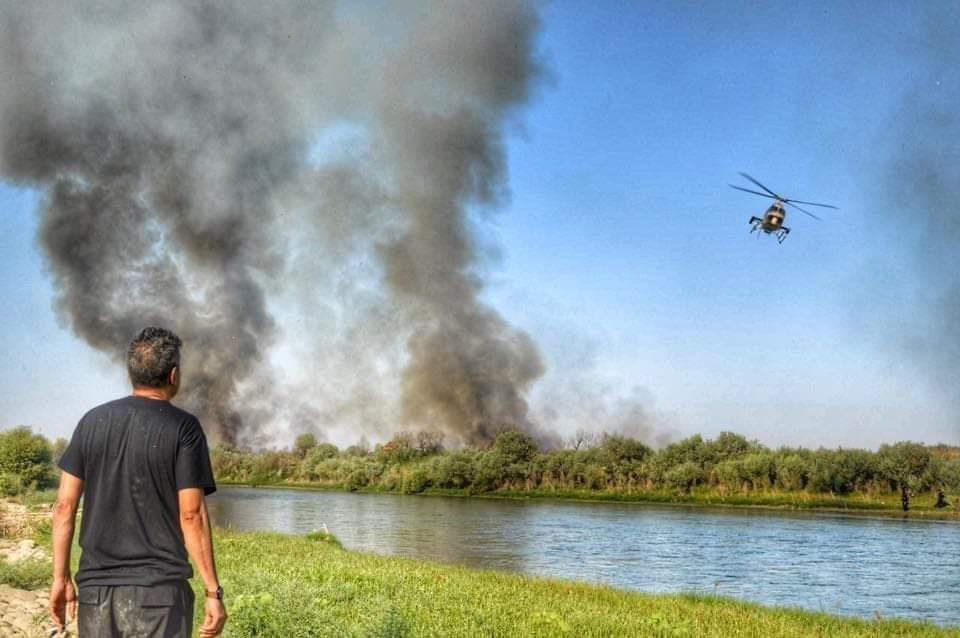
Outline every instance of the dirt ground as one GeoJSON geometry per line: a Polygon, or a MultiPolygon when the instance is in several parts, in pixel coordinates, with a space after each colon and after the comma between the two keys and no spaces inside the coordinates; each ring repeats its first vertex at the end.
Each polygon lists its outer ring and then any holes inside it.
{"type": "MultiPolygon", "coordinates": [[[[30,591],[16,588],[0,583],[0,635],[4,638],[49,638],[57,635],[50,622],[46,611],[49,592],[45,589],[30,591]]],[[[49,509],[43,508],[39,511],[32,511],[19,503],[3,500],[0,504],[0,560],[12,565],[27,560],[50,560],[49,552],[26,536],[30,534],[34,522],[49,518],[49,509]]],[[[62,636],[77,636],[74,622],[62,636]]]]}

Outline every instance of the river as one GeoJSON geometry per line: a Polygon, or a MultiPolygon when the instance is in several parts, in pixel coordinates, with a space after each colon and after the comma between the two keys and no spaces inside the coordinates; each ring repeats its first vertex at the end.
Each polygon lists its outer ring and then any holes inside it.
{"type": "Polygon", "coordinates": [[[326,526],[350,549],[602,583],[648,592],[712,592],[762,603],[866,617],[882,616],[929,620],[941,624],[960,624],[960,525],[953,523],[825,514],[533,500],[510,500],[224,487],[208,499],[214,524],[241,529],[302,534],[326,526]]]}

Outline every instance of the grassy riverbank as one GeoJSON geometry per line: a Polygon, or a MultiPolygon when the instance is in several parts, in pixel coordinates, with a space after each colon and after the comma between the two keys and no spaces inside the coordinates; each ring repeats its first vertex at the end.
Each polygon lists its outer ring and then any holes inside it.
{"type": "MultiPolygon", "coordinates": [[[[831,496],[794,491],[771,490],[744,494],[730,494],[707,488],[695,488],[687,495],[668,490],[639,490],[633,491],[576,489],[536,490],[502,489],[490,492],[476,493],[467,489],[445,488],[427,488],[417,494],[479,498],[534,499],[656,504],[686,506],[834,512],[888,516],[902,518],[960,521],[960,508],[935,508],[933,496],[923,495],[915,498],[910,512],[903,512],[895,493],[883,498],[876,498],[865,495],[831,496]]],[[[327,491],[355,491],[363,493],[404,493],[399,489],[389,489],[377,486],[356,489],[346,484],[326,482],[282,481],[251,483],[221,480],[217,483],[222,486],[281,488],[327,491]]]]}
{"type": "MultiPolygon", "coordinates": [[[[226,589],[230,619],[225,634],[226,638],[343,636],[395,638],[429,636],[578,636],[748,636],[752,637],[945,636],[960,638],[960,629],[900,621],[848,619],[826,614],[771,608],[710,595],[648,595],[594,585],[467,568],[343,550],[334,538],[318,534],[305,537],[217,530],[215,540],[220,575],[226,589]]],[[[21,588],[45,588],[49,583],[49,562],[31,561],[0,568],[0,581],[21,588]]],[[[49,550],[50,536],[45,525],[20,530],[49,550]]],[[[195,579],[198,596],[202,585],[195,579]]],[[[74,567],[79,553],[74,547],[74,567]]],[[[203,610],[197,605],[198,622],[203,610]]]]}
{"type": "Polygon", "coordinates": [[[864,621],[801,611],[769,608],[712,596],[652,596],[585,584],[463,568],[342,550],[335,542],[271,534],[220,532],[217,536],[218,560],[231,616],[225,636],[380,636],[384,637],[423,636],[800,636],[960,636],[960,630],[898,621],[864,621]]]}

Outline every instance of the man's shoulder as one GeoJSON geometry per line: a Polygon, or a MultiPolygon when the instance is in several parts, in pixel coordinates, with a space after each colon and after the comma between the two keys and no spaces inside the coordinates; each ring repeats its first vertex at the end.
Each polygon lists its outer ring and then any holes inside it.
{"type": "Polygon", "coordinates": [[[83,416],[80,421],[80,424],[91,421],[98,420],[117,410],[122,405],[126,398],[126,397],[118,399],[112,400],[98,405],[88,410],[83,416]]]}
{"type": "Polygon", "coordinates": [[[157,416],[186,424],[199,423],[197,417],[191,413],[176,406],[167,401],[160,401],[134,396],[126,396],[103,403],[89,410],[80,421],[101,420],[106,417],[119,413],[126,414],[139,411],[148,412],[157,416]]]}

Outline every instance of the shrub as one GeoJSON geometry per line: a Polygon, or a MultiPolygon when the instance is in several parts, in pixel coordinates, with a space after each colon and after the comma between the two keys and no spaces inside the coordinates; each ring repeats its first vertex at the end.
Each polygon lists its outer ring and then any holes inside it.
{"type": "Polygon", "coordinates": [[[18,496],[24,492],[26,488],[20,475],[4,473],[0,475],[0,496],[18,496]]]}
{"type": "Polygon", "coordinates": [[[401,491],[406,494],[414,494],[422,492],[430,485],[430,479],[427,470],[422,466],[416,466],[406,473],[402,480],[401,491]]]}
{"type": "Polygon", "coordinates": [[[339,453],[339,449],[334,444],[328,443],[322,443],[308,450],[301,464],[300,475],[309,476],[314,473],[314,468],[321,462],[325,460],[337,457],[339,453]]]}
{"type": "Polygon", "coordinates": [[[432,483],[437,487],[448,488],[466,488],[474,481],[474,453],[467,450],[460,450],[440,456],[434,457],[429,465],[432,483]]]}
{"type": "Polygon", "coordinates": [[[809,477],[810,467],[806,460],[801,456],[797,454],[788,454],[776,457],[774,470],[776,475],[776,481],[778,486],[787,490],[799,490],[805,488],[809,477]]]}
{"type": "Polygon", "coordinates": [[[697,464],[688,461],[673,467],[666,472],[663,479],[672,487],[678,490],[683,494],[689,494],[692,488],[701,478],[701,469],[697,464]]]}
{"type": "Polygon", "coordinates": [[[774,476],[774,458],[767,452],[755,452],[745,455],[741,460],[742,466],[745,477],[750,482],[753,489],[763,489],[771,486],[774,476]]]}
{"type": "Polygon", "coordinates": [[[350,473],[347,483],[347,488],[352,491],[366,487],[369,483],[369,479],[366,472],[361,468],[357,468],[350,473]]]}
{"type": "Polygon", "coordinates": [[[736,491],[741,489],[747,481],[746,474],[742,461],[737,459],[728,459],[717,464],[713,469],[713,475],[720,486],[728,490],[736,491]]]}
{"type": "Polygon", "coordinates": [[[474,479],[470,490],[480,492],[493,490],[502,485],[509,478],[511,459],[501,451],[491,450],[478,455],[474,465],[474,479]]]}

